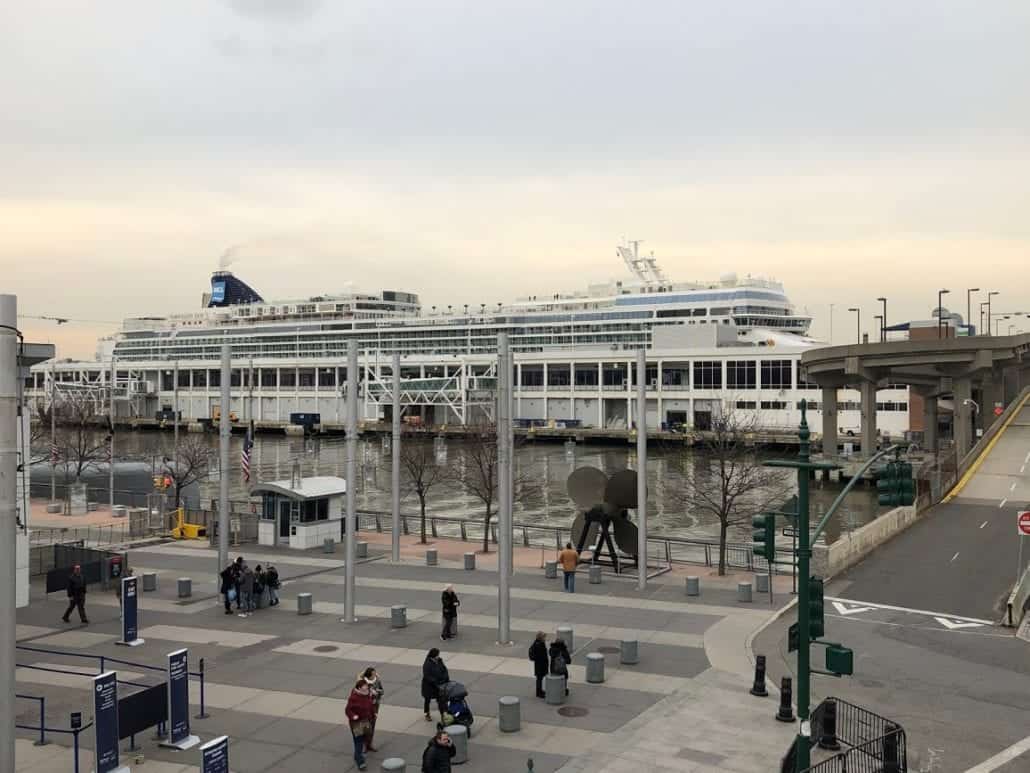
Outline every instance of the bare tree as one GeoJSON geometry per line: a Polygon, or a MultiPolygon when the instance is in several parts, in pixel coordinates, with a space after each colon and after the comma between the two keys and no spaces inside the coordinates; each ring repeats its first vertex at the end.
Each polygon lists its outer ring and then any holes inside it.
{"type": "Polygon", "coordinates": [[[99,466],[102,462],[109,461],[109,447],[112,430],[108,417],[99,410],[97,402],[89,392],[71,390],[62,395],[61,402],[56,405],[58,430],[55,441],[65,465],[66,473],[74,473],[75,482],[79,481],[84,473],[99,466]]]}
{"type": "Polygon", "coordinates": [[[745,416],[730,409],[712,418],[712,427],[694,448],[696,462],[690,474],[685,474],[681,499],[688,510],[714,518],[719,523],[719,550],[718,575],[725,575],[728,528],[748,521],[757,514],[783,499],[789,487],[788,478],[781,470],[762,466],[752,436],[758,429],[758,414],[745,416]]]}
{"type": "MultiPolygon", "coordinates": [[[[484,506],[484,524],[483,553],[489,553],[490,531],[491,520],[498,495],[498,454],[496,425],[483,425],[471,429],[465,437],[463,452],[465,460],[465,468],[462,484],[467,492],[478,499],[484,506]]],[[[528,477],[522,473],[518,473],[513,476],[513,501],[528,489],[522,485],[528,482],[528,477]]],[[[516,447],[520,444],[516,439],[516,447]]]]}
{"type": "Polygon", "coordinates": [[[420,506],[420,543],[427,544],[426,525],[426,514],[427,502],[430,492],[436,485],[453,477],[449,467],[437,462],[435,450],[432,441],[426,436],[406,436],[406,442],[402,444],[400,455],[401,471],[407,483],[418,498],[420,506]]]}
{"type": "Polygon", "coordinates": [[[174,508],[178,509],[182,491],[189,486],[206,477],[209,473],[213,458],[213,452],[207,437],[203,435],[187,435],[179,444],[177,451],[172,447],[163,459],[163,473],[172,479],[174,490],[174,508]]]}

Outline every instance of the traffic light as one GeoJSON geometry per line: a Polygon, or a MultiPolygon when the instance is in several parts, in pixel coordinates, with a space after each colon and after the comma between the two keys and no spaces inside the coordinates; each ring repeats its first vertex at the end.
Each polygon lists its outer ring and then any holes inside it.
{"type": "Polygon", "coordinates": [[[888,463],[878,476],[877,485],[879,505],[895,507],[912,505],[915,499],[915,482],[913,478],[912,465],[906,461],[895,460],[888,463]]]}
{"type": "Polygon", "coordinates": [[[788,652],[797,651],[800,647],[800,640],[799,627],[798,623],[794,623],[789,626],[788,633],[788,652]]]}
{"type": "Polygon", "coordinates": [[[810,639],[815,640],[825,635],[823,580],[818,577],[810,577],[808,581],[809,585],[809,625],[810,639]]]}
{"type": "Polygon", "coordinates": [[[775,515],[771,513],[764,513],[753,517],[752,521],[753,531],[753,553],[757,556],[762,556],[771,563],[775,557],[775,515]]]}

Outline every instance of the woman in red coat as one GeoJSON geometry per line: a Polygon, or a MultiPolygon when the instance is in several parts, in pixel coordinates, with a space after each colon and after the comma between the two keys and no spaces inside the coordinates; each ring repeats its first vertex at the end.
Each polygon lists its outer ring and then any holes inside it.
{"type": "Polygon", "coordinates": [[[366,680],[362,679],[357,682],[348,699],[346,706],[346,713],[354,745],[354,758],[359,770],[363,771],[367,768],[364,755],[366,738],[370,733],[375,714],[374,697],[366,680]]]}

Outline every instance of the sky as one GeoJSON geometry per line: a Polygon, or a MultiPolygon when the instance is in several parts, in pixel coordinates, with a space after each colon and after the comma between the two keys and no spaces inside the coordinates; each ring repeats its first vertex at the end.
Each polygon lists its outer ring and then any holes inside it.
{"type": "Polygon", "coordinates": [[[712,280],[729,271],[779,278],[799,309],[814,315],[813,334],[828,338],[842,344],[856,338],[854,307],[862,308],[862,329],[873,330],[879,295],[888,297],[888,322],[928,318],[940,288],[952,289],[951,307],[965,315],[967,287],[998,290],[994,310],[1030,312],[1030,5],[1024,0],[743,0],[733,3],[687,0],[481,0],[347,0],[179,0],[173,2],[38,0],[0,4],[0,290],[17,295],[27,340],[56,342],[59,356],[92,357],[97,336],[114,331],[123,318],[197,309],[221,254],[235,246],[232,269],[270,300],[352,289],[415,291],[426,305],[498,303],[523,295],[577,290],[627,273],[614,249],[623,238],[642,239],[672,279],[712,280]],[[62,327],[32,316],[70,317],[62,327]]]}

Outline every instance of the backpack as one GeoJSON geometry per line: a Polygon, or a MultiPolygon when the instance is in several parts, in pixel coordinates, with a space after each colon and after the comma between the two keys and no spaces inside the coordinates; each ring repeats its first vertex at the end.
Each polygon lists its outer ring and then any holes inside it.
{"type": "Polygon", "coordinates": [[[430,773],[428,762],[428,756],[432,748],[432,743],[425,748],[422,757],[422,762],[421,769],[422,773],[430,773]]]}
{"type": "Polygon", "coordinates": [[[561,653],[555,653],[550,662],[550,673],[555,675],[566,676],[568,672],[566,663],[561,653]]]}

